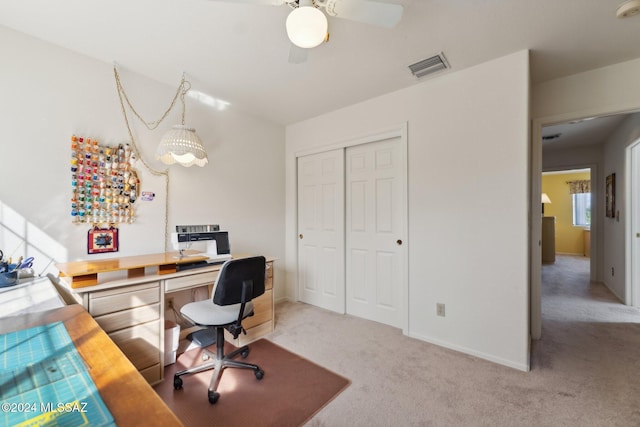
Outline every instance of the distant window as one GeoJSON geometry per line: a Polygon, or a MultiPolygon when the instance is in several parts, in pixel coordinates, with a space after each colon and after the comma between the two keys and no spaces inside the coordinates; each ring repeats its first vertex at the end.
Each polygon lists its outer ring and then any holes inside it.
{"type": "Polygon", "coordinates": [[[590,226],[591,222],[591,193],[577,193],[572,195],[573,203],[573,226],[590,226]]]}

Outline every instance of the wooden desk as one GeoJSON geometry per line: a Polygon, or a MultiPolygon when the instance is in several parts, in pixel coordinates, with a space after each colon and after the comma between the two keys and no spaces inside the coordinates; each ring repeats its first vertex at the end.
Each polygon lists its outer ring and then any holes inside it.
{"type": "MultiPolygon", "coordinates": [[[[125,354],[148,382],[153,385],[164,379],[164,333],[166,301],[165,295],[205,286],[211,288],[222,266],[218,264],[181,271],[172,272],[167,260],[176,260],[174,253],[142,256],[118,258],[102,262],[74,262],[56,265],[61,273],[61,291],[82,304],[99,325],[125,354]],[[164,271],[159,271],[159,265],[165,265],[164,271]],[[152,263],[145,266],[143,258],[152,263]],[[96,278],[86,279],[95,274],[96,278]],[[118,273],[113,278],[110,273],[118,273]],[[98,282],[88,286],[94,280],[98,282]]],[[[267,258],[265,294],[253,301],[255,314],[242,323],[248,333],[234,340],[229,333],[226,340],[238,347],[260,338],[274,330],[273,259],[267,258]]],[[[233,258],[241,258],[249,255],[234,255],[233,258]]]]}
{"type": "Polygon", "coordinates": [[[58,321],[63,321],[66,328],[78,351],[86,363],[90,374],[102,398],[118,426],[140,426],[144,425],[165,426],[179,426],[183,425],[175,415],[164,403],[131,363],[82,306],[72,305],[48,311],[4,318],[0,318],[0,334],[58,321]]]}
{"type": "Polygon", "coordinates": [[[77,288],[96,285],[99,283],[99,274],[120,271],[126,271],[128,278],[142,277],[145,276],[147,268],[156,268],[158,274],[168,274],[177,272],[177,265],[207,260],[208,256],[193,254],[189,256],[181,256],[176,252],[133,256],[87,261],[78,261],[56,264],[61,276],[70,278],[69,282],[72,288],[77,288]]]}

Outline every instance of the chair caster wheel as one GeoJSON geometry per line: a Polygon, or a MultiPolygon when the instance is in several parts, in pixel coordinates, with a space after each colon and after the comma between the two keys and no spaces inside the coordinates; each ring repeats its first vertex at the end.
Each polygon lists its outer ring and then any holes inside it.
{"type": "Polygon", "coordinates": [[[248,348],[244,350],[240,353],[242,358],[246,358],[247,357],[249,353],[249,349],[248,348]]]}
{"type": "Polygon", "coordinates": [[[182,388],[183,382],[181,378],[179,377],[174,376],[174,378],[173,385],[175,390],[178,390],[182,388]]]}
{"type": "Polygon", "coordinates": [[[214,391],[209,391],[208,394],[208,399],[210,404],[215,404],[218,400],[220,396],[220,395],[218,392],[214,391]]]}
{"type": "Polygon", "coordinates": [[[264,376],[264,371],[259,369],[260,370],[255,371],[255,375],[256,379],[261,380],[264,376]]]}

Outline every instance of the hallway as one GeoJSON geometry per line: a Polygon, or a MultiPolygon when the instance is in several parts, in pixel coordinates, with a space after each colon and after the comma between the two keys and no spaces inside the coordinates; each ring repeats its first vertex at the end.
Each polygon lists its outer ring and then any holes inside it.
{"type": "Polygon", "coordinates": [[[602,284],[589,282],[589,257],[559,255],[555,264],[542,266],[542,339],[533,343],[531,372],[552,370],[562,377],[568,389],[581,390],[580,394],[566,393],[567,404],[571,404],[572,400],[581,400],[596,408],[619,407],[619,413],[633,413],[634,419],[617,420],[616,424],[635,425],[640,424],[640,412],[637,408],[637,397],[640,393],[640,310],[623,304],[602,284]]]}
{"type": "Polygon", "coordinates": [[[589,267],[590,259],[586,257],[566,255],[557,255],[556,264],[543,265],[542,272],[542,298],[543,332],[550,332],[550,327],[557,328],[557,322],[564,323],[578,322],[597,323],[605,323],[640,324],[640,310],[625,305],[603,284],[590,282],[590,274],[589,267]]]}

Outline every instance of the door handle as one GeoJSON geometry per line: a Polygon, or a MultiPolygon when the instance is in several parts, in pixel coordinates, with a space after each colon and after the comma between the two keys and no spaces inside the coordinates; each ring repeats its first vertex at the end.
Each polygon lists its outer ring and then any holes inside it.
{"type": "Polygon", "coordinates": [[[396,241],[397,245],[401,246],[403,243],[401,239],[399,239],[396,241]]]}
{"type": "Polygon", "coordinates": [[[303,239],[303,234],[299,234],[299,239],[303,239]]]}

